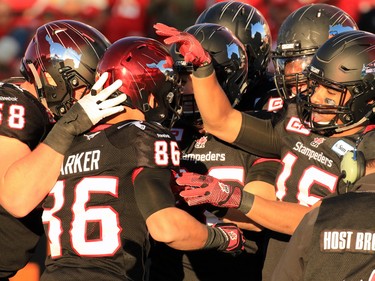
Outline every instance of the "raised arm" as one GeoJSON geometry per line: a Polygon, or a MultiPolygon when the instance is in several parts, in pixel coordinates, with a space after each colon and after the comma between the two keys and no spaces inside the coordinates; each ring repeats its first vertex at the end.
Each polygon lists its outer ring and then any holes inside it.
{"type": "Polygon", "coordinates": [[[164,41],[167,45],[176,43],[180,45],[179,52],[183,55],[186,62],[193,64],[194,68],[192,76],[192,80],[194,95],[206,130],[217,137],[227,142],[233,143],[240,131],[242,119],[241,113],[237,110],[233,109],[227,97],[217,80],[209,54],[205,51],[198,40],[192,35],[186,32],[181,32],[172,27],[167,26],[158,22],[154,27],[158,35],[167,37],[164,41]]]}

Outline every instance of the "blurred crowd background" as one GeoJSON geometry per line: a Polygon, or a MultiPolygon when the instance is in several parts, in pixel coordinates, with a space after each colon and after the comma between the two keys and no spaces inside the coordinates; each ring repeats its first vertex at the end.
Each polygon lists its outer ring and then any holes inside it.
{"type": "MultiPolygon", "coordinates": [[[[59,19],[73,19],[82,21],[95,27],[104,33],[112,43],[125,36],[135,35],[144,36],[155,38],[156,36],[152,27],[154,23],[161,22],[182,30],[189,26],[194,24],[196,18],[205,8],[219,1],[211,0],[78,0],[0,0],[0,79],[18,75],[19,61],[33,33],[37,27],[48,21],[59,19]]],[[[303,5],[314,3],[326,3],[336,5],[351,15],[357,22],[362,30],[374,32],[375,20],[375,0],[249,0],[241,2],[248,3],[258,9],[267,20],[271,29],[273,41],[276,41],[278,28],[283,20],[294,10],[303,5]]]]}

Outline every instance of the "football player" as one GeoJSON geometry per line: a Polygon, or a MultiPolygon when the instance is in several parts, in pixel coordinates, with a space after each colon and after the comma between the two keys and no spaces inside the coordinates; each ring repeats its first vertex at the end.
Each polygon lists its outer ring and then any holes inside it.
{"type": "MultiPolygon", "coordinates": [[[[10,79],[0,84],[0,143],[3,148],[0,152],[0,174],[1,178],[0,189],[1,206],[0,211],[1,252],[0,259],[0,280],[6,279],[12,276],[28,262],[43,232],[41,217],[41,208],[33,209],[44,198],[40,190],[50,190],[56,180],[62,163],[63,155],[57,152],[46,143],[38,144],[45,139],[55,121],[52,115],[43,104],[45,99],[63,100],[67,101],[77,95],[82,95],[82,88],[89,92],[95,83],[95,68],[99,58],[109,45],[107,39],[99,32],[91,27],[79,22],[65,20],[47,23],[37,30],[23,59],[23,73],[26,79],[10,79]],[[47,95],[47,87],[51,88],[47,95]],[[11,215],[23,218],[17,219],[11,215]],[[35,56],[33,60],[31,53],[35,56]]],[[[108,114],[123,110],[122,106],[109,109],[99,110],[100,106],[96,105],[96,100],[92,101],[85,99],[87,105],[83,103],[74,107],[73,114],[62,117],[60,121],[56,123],[56,129],[52,136],[57,134],[59,141],[69,146],[73,134],[79,133],[108,114]],[[63,124],[68,122],[75,127],[73,131],[63,124]],[[84,120],[76,122],[77,115],[84,120]]],[[[101,85],[96,84],[99,99],[106,99],[99,92],[101,85]]],[[[108,96],[112,93],[107,88],[108,96]]],[[[117,102],[123,102],[123,97],[117,102]]]]}
{"type": "MultiPolygon", "coordinates": [[[[335,6],[324,4],[310,4],[299,8],[288,16],[282,23],[279,30],[275,49],[272,53],[272,59],[275,71],[274,80],[279,97],[271,97],[265,107],[268,111],[277,112],[277,114],[273,114],[275,120],[284,114],[288,103],[294,103],[297,90],[306,87],[306,78],[303,72],[310,62],[317,49],[326,41],[330,38],[340,33],[345,31],[358,29],[357,25],[350,15],[335,6]]],[[[282,253],[286,244],[289,239],[289,235],[283,235],[277,232],[265,230],[268,245],[263,273],[264,280],[269,280],[278,260],[282,253]]]]}
{"type": "Polygon", "coordinates": [[[125,111],[107,119],[101,124],[90,131],[75,138],[72,145],[66,153],[58,180],[43,204],[43,220],[51,251],[41,280],[87,280],[91,278],[97,280],[145,280],[145,262],[149,247],[149,233],[154,240],[165,243],[169,246],[181,250],[210,249],[234,253],[241,252],[244,241],[239,228],[232,224],[216,224],[210,227],[201,223],[184,211],[175,207],[175,200],[171,187],[174,183],[175,174],[179,172],[179,160],[180,152],[176,141],[169,129],[161,124],[172,114],[178,114],[180,110],[178,81],[173,69],[173,60],[167,48],[159,41],[149,38],[133,36],[121,39],[111,45],[98,63],[97,70],[99,76],[109,72],[109,82],[120,79],[123,83],[118,92],[126,93],[125,111]]]}
{"type": "MultiPolygon", "coordinates": [[[[273,186],[278,163],[274,161],[267,168],[263,166],[261,173],[254,177],[249,168],[260,159],[248,153],[218,139],[205,130],[191,91],[191,66],[185,64],[176,44],[171,47],[172,55],[175,59],[175,67],[184,83],[182,98],[183,102],[183,114],[180,120],[176,122],[172,130],[175,134],[182,152],[181,167],[183,172],[188,171],[211,175],[224,181],[246,189],[271,199],[275,198],[273,186]]],[[[183,200],[179,200],[179,207],[187,211],[204,223],[213,224],[220,220],[216,216],[224,217],[241,225],[243,220],[248,222],[245,227],[253,231],[243,231],[246,238],[245,251],[240,255],[235,257],[214,251],[189,251],[184,252],[171,249],[160,243],[155,243],[151,249],[150,280],[205,280],[209,279],[222,280],[234,279],[239,280],[247,279],[250,274],[255,279],[261,280],[260,271],[262,263],[261,251],[257,248],[263,240],[262,235],[256,232],[261,230],[256,226],[249,227],[251,222],[241,214],[236,213],[231,210],[227,213],[224,209],[220,211],[216,210],[208,212],[202,207],[189,208],[183,200]],[[217,270],[227,264],[232,264],[231,268],[223,272],[217,270]],[[245,266],[252,263],[251,267],[245,266]]],[[[194,35],[212,57],[214,66],[221,86],[233,106],[237,105],[246,91],[248,68],[246,50],[241,42],[226,28],[220,25],[211,23],[201,23],[187,28],[185,32],[194,35]]]]}
{"type": "MultiPolygon", "coordinates": [[[[374,254],[373,241],[374,237],[373,212],[375,196],[375,154],[374,143],[375,131],[364,132],[353,151],[349,151],[343,156],[340,166],[345,182],[350,185],[356,184],[349,192],[343,192],[337,196],[324,198],[320,206],[307,214],[298,226],[284,252],[274,272],[272,280],[289,280],[292,275],[294,280],[330,280],[333,275],[335,280],[372,280],[375,275],[374,264],[374,254]]],[[[335,40],[336,45],[333,51],[341,47],[340,53],[336,59],[358,53],[371,44],[372,48],[372,60],[374,56],[375,35],[370,33],[356,32],[350,32],[350,43],[344,44],[335,40]]],[[[363,77],[373,72],[375,67],[367,68],[366,61],[361,60],[365,63],[363,77]]],[[[323,49],[317,52],[323,56],[323,49]]],[[[328,49],[323,45],[322,49],[325,48],[324,54],[328,49]]],[[[327,46],[332,47],[331,43],[327,46]]]]}

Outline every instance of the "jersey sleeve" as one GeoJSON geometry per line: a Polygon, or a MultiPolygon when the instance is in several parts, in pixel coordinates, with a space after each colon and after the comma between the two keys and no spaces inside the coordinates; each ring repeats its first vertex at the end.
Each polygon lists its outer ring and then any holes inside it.
{"type": "Polygon", "coordinates": [[[34,96],[15,85],[9,84],[2,84],[0,87],[0,135],[12,138],[15,138],[26,144],[32,150],[43,140],[51,128],[53,123],[45,108],[34,96]]]}
{"type": "Polygon", "coordinates": [[[139,172],[135,178],[133,183],[134,185],[135,195],[138,207],[145,220],[151,215],[156,212],[162,209],[175,206],[175,198],[172,192],[171,186],[172,186],[174,179],[171,173],[166,169],[156,169],[143,168],[139,172]]]}
{"type": "Polygon", "coordinates": [[[248,152],[252,154],[257,155],[262,157],[279,158],[281,149],[280,148],[280,139],[276,129],[275,129],[273,121],[270,119],[261,119],[245,113],[242,113],[242,125],[238,137],[233,144],[248,152]]]}

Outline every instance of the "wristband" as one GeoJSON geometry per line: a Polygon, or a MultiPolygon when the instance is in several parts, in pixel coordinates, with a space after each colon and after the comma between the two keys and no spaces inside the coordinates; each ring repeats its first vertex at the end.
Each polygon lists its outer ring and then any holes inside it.
{"type": "Polygon", "coordinates": [[[70,146],[74,138],[74,136],[69,134],[63,125],[56,123],[43,142],[43,143],[47,145],[57,152],[63,155],[64,155],[70,146]]]}
{"type": "Polygon", "coordinates": [[[208,236],[205,244],[202,249],[208,250],[211,249],[218,249],[224,245],[227,240],[227,238],[219,228],[216,228],[207,226],[208,232],[208,236]]]}
{"type": "Polygon", "coordinates": [[[245,214],[247,214],[252,208],[254,200],[254,194],[244,191],[243,190],[242,195],[241,202],[238,208],[238,210],[245,214]]]}
{"type": "Polygon", "coordinates": [[[204,78],[209,76],[214,72],[214,68],[212,62],[211,62],[207,64],[203,64],[203,66],[195,67],[194,67],[193,71],[193,75],[198,78],[204,78]]]}
{"type": "Polygon", "coordinates": [[[72,107],[71,107],[67,113],[55,124],[43,142],[59,153],[64,155],[72,143],[75,136],[80,134],[82,130],[81,128],[86,128],[86,130],[90,129],[93,124],[79,103],[77,103],[72,107]]]}

